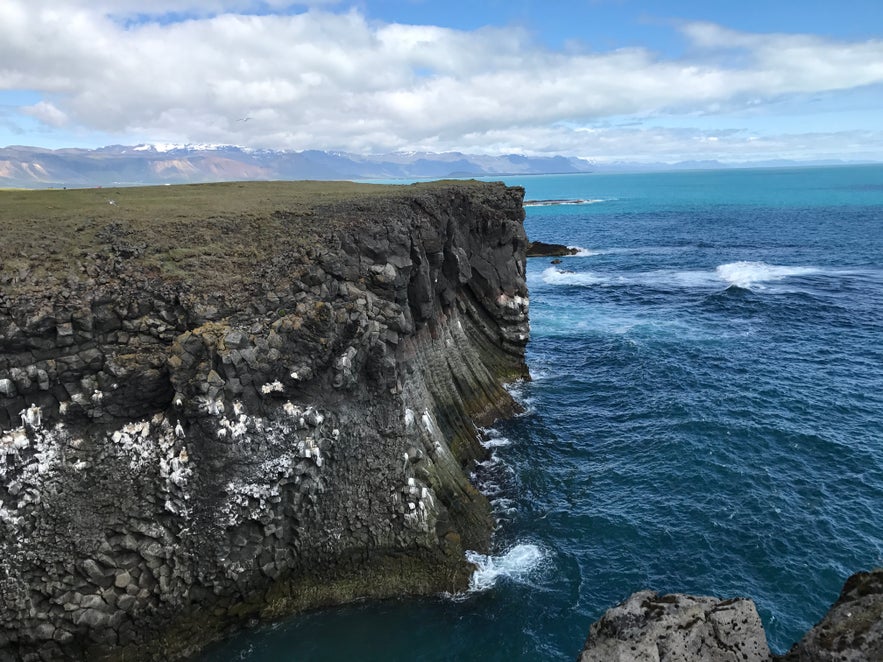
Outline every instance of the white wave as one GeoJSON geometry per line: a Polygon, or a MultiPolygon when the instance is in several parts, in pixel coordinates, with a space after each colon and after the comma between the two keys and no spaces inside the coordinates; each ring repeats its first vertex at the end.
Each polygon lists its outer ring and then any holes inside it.
{"type": "Polygon", "coordinates": [[[480,441],[481,444],[484,448],[489,449],[508,446],[512,443],[510,439],[497,433],[496,434],[492,434],[487,438],[480,441]]]}
{"type": "Polygon", "coordinates": [[[539,366],[535,364],[530,366],[531,370],[531,383],[535,383],[557,377],[557,372],[546,367],[539,366]]]}
{"type": "Polygon", "coordinates": [[[491,453],[490,457],[488,459],[481,461],[475,463],[477,467],[481,467],[483,469],[489,469],[493,468],[498,465],[500,461],[498,457],[495,453],[491,453]]]}
{"type": "Polygon", "coordinates": [[[819,269],[812,267],[786,266],[772,265],[763,262],[747,261],[739,261],[718,266],[715,272],[718,278],[733,285],[747,289],[764,282],[779,281],[792,276],[799,276],[818,273],[819,269]]]}
{"type": "MultiPolygon", "coordinates": [[[[596,272],[562,270],[551,266],[542,272],[541,277],[544,283],[554,285],[597,286],[636,285],[655,287],[713,288],[720,286],[721,282],[747,289],[764,289],[763,283],[780,281],[790,277],[823,273],[819,268],[806,266],[789,266],[771,265],[763,262],[741,261],[720,265],[713,271],[689,270],[661,270],[649,272],[608,274],[603,275],[596,272]]],[[[826,272],[835,275],[841,272],[826,272]]]]}
{"type": "Polygon", "coordinates": [[[552,200],[528,200],[523,203],[525,207],[563,206],[596,204],[610,201],[610,199],[556,199],[552,200]]]}
{"type": "Polygon", "coordinates": [[[528,397],[525,392],[529,383],[520,379],[503,385],[504,387],[516,402],[523,408],[523,412],[516,414],[516,418],[534,414],[536,410],[533,406],[534,398],[528,397]]]}
{"type": "Polygon", "coordinates": [[[609,279],[601,277],[592,272],[576,272],[559,270],[554,267],[550,267],[542,272],[542,279],[546,284],[561,285],[596,285],[608,283],[609,279]]]}
{"type": "Polygon", "coordinates": [[[494,514],[499,518],[504,516],[517,514],[518,510],[514,500],[504,497],[493,499],[491,499],[490,502],[493,508],[494,514]]]}
{"type": "Polygon", "coordinates": [[[532,544],[518,544],[499,556],[485,555],[472,551],[466,551],[466,560],[475,565],[476,569],[470,581],[470,592],[476,592],[484,591],[493,587],[500,578],[521,582],[526,578],[545,560],[545,555],[539,546],[532,544]]]}
{"type": "Polygon", "coordinates": [[[572,256],[577,257],[590,257],[606,255],[635,254],[662,252],[671,252],[655,248],[599,248],[593,249],[574,245],[566,248],[578,251],[572,256]]]}
{"type": "Polygon", "coordinates": [[[572,256],[579,257],[590,257],[605,254],[605,251],[601,250],[597,250],[585,248],[577,246],[569,246],[567,248],[578,251],[572,256]]]}
{"type": "Polygon", "coordinates": [[[479,476],[474,471],[470,475],[470,479],[474,484],[478,482],[481,493],[486,497],[491,498],[503,493],[504,489],[505,488],[498,483],[487,479],[479,482],[479,476]]]}

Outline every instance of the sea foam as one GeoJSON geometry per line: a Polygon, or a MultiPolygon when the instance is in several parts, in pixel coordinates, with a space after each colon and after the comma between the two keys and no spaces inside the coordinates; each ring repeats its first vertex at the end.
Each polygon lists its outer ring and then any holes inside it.
{"type": "Polygon", "coordinates": [[[596,285],[603,284],[609,280],[590,272],[582,272],[562,271],[554,267],[550,267],[542,272],[542,279],[545,283],[555,285],[596,285]]]}
{"type": "Polygon", "coordinates": [[[525,207],[567,206],[580,205],[587,205],[607,202],[611,199],[550,199],[548,200],[528,200],[523,203],[525,207]]]}
{"type": "Polygon", "coordinates": [[[604,254],[606,251],[599,250],[595,250],[577,246],[568,246],[568,248],[577,251],[573,256],[580,257],[590,257],[604,254]]]}
{"type": "Polygon", "coordinates": [[[635,285],[649,287],[717,288],[723,282],[730,286],[735,286],[745,289],[764,289],[764,283],[781,281],[787,278],[824,273],[816,267],[771,265],[763,262],[740,261],[720,265],[713,271],[691,270],[661,270],[649,272],[603,274],[599,272],[562,270],[552,267],[545,269],[541,276],[543,282],[550,285],[599,286],[635,285]]]}
{"type": "Polygon", "coordinates": [[[808,275],[818,273],[819,269],[812,267],[788,266],[771,265],[763,262],[753,261],[739,261],[721,265],[717,267],[715,272],[718,278],[738,287],[749,289],[761,283],[781,280],[788,277],[808,275]]]}
{"type": "Polygon", "coordinates": [[[472,551],[466,551],[466,560],[475,565],[476,569],[470,581],[470,592],[480,592],[492,588],[500,578],[518,582],[523,581],[534,571],[538,568],[545,558],[545,555],[540,547],[534,544],[527,544],[523,543],[514,546],[500,556],[485,555],[472,551]]]}

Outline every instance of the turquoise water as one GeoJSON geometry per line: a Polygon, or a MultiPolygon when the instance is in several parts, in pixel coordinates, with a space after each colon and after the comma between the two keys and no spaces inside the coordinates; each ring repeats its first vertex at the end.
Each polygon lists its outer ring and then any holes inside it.
{"type": "Polygon", "coordinates": [[[363,604],[310,614],[243,634],[206,653],[211,660],[573,660],[592,622],[608,607],[641,588],[755,598],[774,650],[784,651],[827,610],[849,573],[883,564],[883,283],[883,167],[831,168],[523,177],[505,180],[526,187],[528,199],[587,199],[591,204],[527,208],[526,228],[531,239],[571,244],[585,250],[555,266],[547,259],[528,260],[532,329],[528,358],[534,381],[513,387],[528,412],[488,432],[494,458],[476,471],[476,479],[492,498],[499,521],[494,558],[480,558],[476,589],[466,596],[363,604]]]}

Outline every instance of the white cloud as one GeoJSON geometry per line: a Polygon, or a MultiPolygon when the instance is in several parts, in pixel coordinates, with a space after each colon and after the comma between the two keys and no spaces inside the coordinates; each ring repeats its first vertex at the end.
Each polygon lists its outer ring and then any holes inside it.
{"type": "Polygon", "coordinates": [[[177,14],[191,14],[199,16],[215,15],[222,13],[253,12],[264,12],[288,9],[294,7],[310,7],[329,6],[337,4],[340,0],[151,0],[147,1],[143,0],[65,0],[68,5],[97,11],[105,14],[117,16],[158,16],[172,13],[177,14]]]}
{"type": "MultiPolygon", "coordinates": [[[[36,90],[45,98],[25,111],[51,126],[66,121],[85,129],[155,140],[228,143],[259,147],[341,149],[359,152],[419,148],[592,154],[593,148],[612,154],[608,130],[597,134],[573,131],[612,116],[646,117],[669,113],[713,113],[739,106],[757,108],[788,95],[848,89],[883,82],[883,41],[837,42],[807,35],[745,34],[707,23],[686,23],[680,28],[696,49],[690,60],[664,59],[644,49],[624,49],[604,53],[551,51],[534,43],[526,32],[509,28],[466,32],[437,27],[370,23],[357,11],[260,14],[235,13],[323,3],[310,2],[213,0],[151,3],[151,12],[184,11],[198,17],[174,22],[116,20],[121,14],[143,12],[143,1],[75,0],[50,9],[30,0],[5,0],[0,6],[0,89],[36,90]]],[[[630,133],[618,130],[620,147],[652,152],[677,134],[658,132],[638,146],[629,142],[630,133]]],[[[721,152],[729,143],[716,132],[720,140],[703,142],[721,152]]]]}
{"type": "MultiPolygon", "coordinates": [[[[511,129],[495,129],[487,132],[463,135],[461,145],[464,152],[482,152],[499,155],[522,151],[522,145],[532,145],[535,153],[576,155],[599,163],[626,161],[650,163],[704,160],[720,160],[726,162],[740,162],[785,159],[803,160],[810,156],[816,159],[879,160],[883,150],[883,131],[851,130],[847,131],[759,134],[739,129],[698,130],[693,128],[637,127],[622,127],[584,128],[557,125],[511,129]],[[812,151],[808,153],[807,146],[812,146],[812,151]]],[[[434,150],[439,146],[430,140],[414,145],[416,149],[434,150]]]]}
{"type": "Polygon", "coordinates": [[[36,104],[30,106],[26,106],[21,109],[24,113],[47,125],[54,127],[61,127],[66,125],[69,121],[67,115],[53,104],[43,101],[41,101],[36,104]]]}
{"type": "Polygon", "coordinates": [[[713,24],[699,22],[684,24],[681,29],[696,47],[707,50],[740,50],[749,56],[752,63],[737,74],[745,93],[754,92],[765,95],[845,89],[880,82],[883,78],[883,40],[871,40],[860,42],[838,42],[811,35],[789,34],[751,34],[738,32],[713,24]]]}

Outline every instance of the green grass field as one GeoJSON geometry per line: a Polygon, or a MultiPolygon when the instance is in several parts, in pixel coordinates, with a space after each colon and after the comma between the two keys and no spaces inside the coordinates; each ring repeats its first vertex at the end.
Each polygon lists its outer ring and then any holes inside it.
{"type": "MultiPolygon", "coordinates": [[[[357,210],[360,203],[430,190],[439,183],[425,183],[401,186],[359,184],[350,182],[236,182],[228,183],[163,186],[52,190],[0,190],[0,282],[9,290],[25,289],[49,276],[77,278],[95,255],[121,253],[147,271],[173,279],[198,273],[201,280],[215,276],[219,285],[241,269],[277,252],[282,243],[293,247],[314,241],[326,230],[352,220],[348,202],[357,210]]],[[[470,182],[455,182],[459,186],[470,186],[470,182]]]]}

